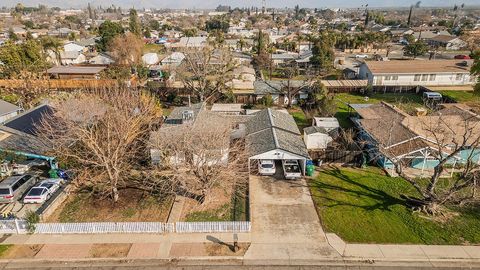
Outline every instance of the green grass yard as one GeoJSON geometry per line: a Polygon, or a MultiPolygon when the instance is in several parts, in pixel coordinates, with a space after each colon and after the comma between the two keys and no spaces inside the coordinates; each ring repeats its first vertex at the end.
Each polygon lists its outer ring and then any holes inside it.
{"type": "Polygon", "coordinates": [[[353,93],[339,93],[334,95],[337,102],[337,112],[335,115],[339,121],[340,125],[343,127],[351,127],[352,123],[348,118],[349,116],[349,109],[348,104],[358,104],[379,103],[383,101],[393,104],[397,106],[401,109],[410,114],[412,114],[415,112],[415,108],[420,107],[424,108],[422,98],[421,96],[414,93],[379,93],[371,94],[366,101],[365,95],[353,93]]]}
{"type": "Polygon", "coordinates": [[[480,95],[475,94],[473,91],[457,91],[449,90],[451,91],[445,90],[447,91],[437,91],[443,95],[443,96],[448,97],[459,103],[463,103],[471,107],[478,112],[480,112],[480,95]]]}
{"type": "Polygon", "coordinates": [[[387,177],[383,171],[375,167],[369,167],[364,169],[328,167],[320,172],[316,179],[309,181],[312,197],[316,205],[325,230],[329,232],[334,232],[348,242],[376,243],[427,244],[480,244],[480,211],[476,209],[462,210],[458,215],[443,223],[429,219],[418,214],[405,207],[403,202],[400,198],[401,194],[415,195],[416,191],[402,179],[387,177]]]}
{"type": "Polygon", "coordinates": [[[303,133],[303,128],[310,126],[311,126],[311,122],[307,117],[302,109],[297,107],[293,107],[289,109],[288,110],[288,111],[293,117],[296,123],[299,128],[301,133],[303,133]]]}

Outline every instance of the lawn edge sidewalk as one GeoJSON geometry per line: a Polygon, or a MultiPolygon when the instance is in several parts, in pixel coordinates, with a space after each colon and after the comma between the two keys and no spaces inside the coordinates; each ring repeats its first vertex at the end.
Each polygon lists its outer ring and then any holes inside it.
{"type": "Polygon", "coordinates": [[[442,261],[446,260],[451,261],[462,261],[467,260],[469,261],[480,262],[480,246],[441,245],[411,245],[407,244],[403,245],[385,244],[375,244],[347,243],[337,235],[333,233],[326,233],[327,240],[331,247],[335,249],[344,259],[353,258],[357,258],[377,260],[430,261],[442,261]]]}

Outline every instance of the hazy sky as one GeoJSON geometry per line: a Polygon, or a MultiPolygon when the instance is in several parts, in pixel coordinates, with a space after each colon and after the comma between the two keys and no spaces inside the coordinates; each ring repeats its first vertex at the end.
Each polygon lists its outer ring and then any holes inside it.
{"type": "MultiPolygon", "coordinates": [[[[262,0],[72,0],[0,0],[0,6],[13,6],[17,3],[21,2],[25,5],[32,5],[45,4],[49,6],[58,6],[64,8],[71,8],[85,7],[89,1],[94,5],[110,6],[112,4],[117,6],[143,8],[141,7],[152,8],[214,8],[220,4],[227,5],[234,7],[261,6],[262,0]]],[[[370,7],[409,6],[417,1],[415,0],[345,0],[341,1],[335,0],[305,0],[301,1],[297,0],[266,0],[267,7],[292,7],[298,4],[300,7],[315,7],[319,8],[326,7],[356,7],[368,3],[370,7]]],[[[452,6],[455,4],[475,5],[480,7],[480,0],[461,0],[457,1],[451,0],[423,0],[421,6],[452,6]]]]}

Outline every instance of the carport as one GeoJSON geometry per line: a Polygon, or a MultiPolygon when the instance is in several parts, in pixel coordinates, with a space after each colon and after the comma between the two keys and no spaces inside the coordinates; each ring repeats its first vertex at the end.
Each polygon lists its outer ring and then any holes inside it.
{"type": "Polygon", "coordinates": [[[246,144],[249,155],[249,172],[253,162],[264,159],[277,160],[297,160],[301,168],[303,176],[305,175],[306,161],[309,157],[307,150],[298,128],[292,116],[286,112],[273,110],[269,108],[256,113],[246,122],[246,144]]]}

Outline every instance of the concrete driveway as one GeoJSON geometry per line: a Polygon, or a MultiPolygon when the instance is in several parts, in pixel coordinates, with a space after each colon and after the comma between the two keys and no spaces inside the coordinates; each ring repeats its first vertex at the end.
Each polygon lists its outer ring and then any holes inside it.
{"type": "Polygon", "coordinates": [[[327,242],[309,192],[304,179],[291,181],[283,180],[277,180],[272,177],[257,176],[253,175],[250,178],[250,200],[252,228],[251,235],[251,245],[245,256],[245,261],[252,260],[265,260],[274,259],[284,263],[291,260],[324,259],[332,259],[341,256],[327,242]]]}

